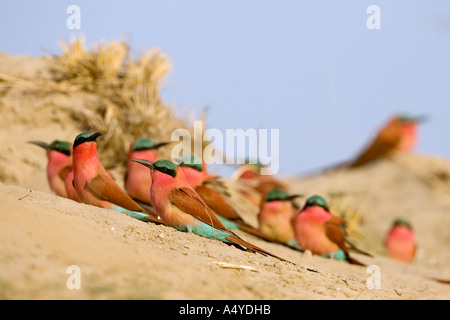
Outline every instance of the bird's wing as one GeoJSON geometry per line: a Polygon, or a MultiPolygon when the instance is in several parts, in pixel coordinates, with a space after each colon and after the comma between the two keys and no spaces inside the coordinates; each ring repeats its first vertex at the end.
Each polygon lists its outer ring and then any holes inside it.
{"type": "Polygon", "coordinates": [[[282,261],[286,261],[286,260],[275,255],[246,241],[242,239],[232,232],[228,230],[195,191],[189,188],[178,188],[171,191],[170,202],[184,212],[193,216],[203,222],[215,228],[230,234],[226,239],[231,242],[239,246],[255,252],[257,252],[263,255],[268,255],[276,258],[282,261]]]}
{"type": "Polygon", "coordinates": [[[112,180],[116,181],[116,179],[113,173],[112,173],[108,171],[105,172],[110,176],[108,177],[112,178],[112,180]]]}
{"type": "Polygon", "coordinates": [[[228,219],[232,220],[236,220],[240,221],[242,219],[232,207],[226,202],[224,198],[220,193],[213,189],[209,187],[204,185],[199,186],[194,189],[198,194],[209,207],[216,213],[228,219]]]}
{"type": "Polygon", "coordinates": [[[373,257],[373,255],[372,254],[361,249],[356,246],[346,238],[346,242],[349,247],[349,250],[365,255],[369,257],[373,257]]]}
{"type": "Polygon", "coordinates": [[[170,198],[171,203],[177,207],[184,212],[189,214],[193,216],[199,220],[215,228],[226,232],[230,232],[222,223],[207,205],[193,189],[187,188],[176,188],[171,191],[170,198]]]}
{"type": "Polygon", "coordinates": [[[356,167],[364,165],[370,162],[387,156],[394,150],[400,139],[400,136],[389,136],[384,133],[377,136],[377,137],[368,148],[363,151],[350,165],[350,167],[356,167]]]}
{"type": "Polygon", "coordinates": [[[332,217],[326,222],[325,223],[325,230],[326,236],[342,250],[347,254],[348,254],[348,249],[345,244],[345,234],[344,230],[345,222],[344,220],[338,217],[332,217]]]}
{"type": "Polygon", "coordinates": [[[70,171],[72,168],[72,166],[67,166],[65,167],[60,171],[58,175],[59,175],[59,176],[62,180],[66,180],[65,179],[67,175],[70,171]]]}
{"type": "Polygon", "coordinates": [[[284,190],[288,190],[288,186],[282,182],[276,179],[272,176],[262,176],[258,177],[259,182],[257,186],[254,188],[262,194],[266,194],[272,190],[276,188],[284,190]]]}
{"type": "Polygon", "coordinates": [[[108,201],[128,210],[141,212],[145,210],[141,207],[127,195],[107,173],[98,173],[97,176],[87,183],[87,186],[90,191],[100,199],[108,201]]]}
{"type": "Polygon", "coordinates": [[[205,185],[200,185],[195,188],[195,190],[203,200],[215,213],[232,221],[237,223],[240,230],[241,230],[268,241],[275,242],[273,238],[266,235],[264,233],[250,225],[240,216],[235,209],[228,204],[223,196],[217,191],[205,185]]]}
{"type": "Polygon", "coordinates": [[[358,265],[364,266],[366,265],[362,263],[350,256],[348,248],[346,244],[345,233],[345,228],[346,222],[341,218],[332,216],[325,224],[325,231],[326,235],[330,241],[334,242],[345,254],[347,259],[350,263],[358,265]]]}

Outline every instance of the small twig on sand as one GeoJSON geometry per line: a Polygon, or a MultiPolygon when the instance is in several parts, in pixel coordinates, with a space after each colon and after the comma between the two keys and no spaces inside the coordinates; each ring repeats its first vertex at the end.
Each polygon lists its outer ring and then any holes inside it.
{"type": "Polygon", "coordinates": [[[27,197],[31,194],[32,190],[29,190],[29,193],[24,196],[23,196],[17,199],[20,200],[21,200],[27,197]]]}

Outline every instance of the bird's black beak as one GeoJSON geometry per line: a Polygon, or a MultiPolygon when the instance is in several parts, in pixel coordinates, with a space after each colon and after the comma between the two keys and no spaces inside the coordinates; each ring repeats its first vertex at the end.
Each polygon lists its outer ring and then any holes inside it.
{"type": "Polygon", "coordinates": [[[50,150],[50,145],[44,142],[40,141],[29,141],[27,142],[41,147],[47,150],[50,150]]]}
{"type": "Polygon", "coordinates": [[[96,132],[96,133],[91,134],[88,139],[88,141],[96,141],[96,139],[100,136],[104,134],[100,132],[96,132]]]}
{"type": "Polygon", "coordinates": [[[293,200],[297,198],[301,198],[305,196],[303,195],[297,194],[295,195],[291,195],[286,199],[291,200],[293,200]]]}
{"type": "Polygon", "coordinates": [[[166,145],[170,144],[172,142],[162,142],[155,144],[153,148],[153,149],[157,149],[166,145]]]}
{"type": "Polygon", "coordinates": [[[424,115],[420,115],[415,117],[414,116],[413,121],[416,123],[420,124],[424,123],[428,121],[428,116],[424,115]]]}
{"type": "Polygon", "coordinates": [[[93,133],[87,132],[83,132],[76,137],[73,145],[73,149],[75,149],[77,146],[82,144],[86,142],[95,142],[98,137],[104,134],[100,132],[93,133]]]}
{"type": "Polygon", "coordinates": [[[130,159],[130,161],[133,161],[145,166],[152,170],[156,169],[155,168],[152,162],[147,160],[139,159],[130,159]]]}

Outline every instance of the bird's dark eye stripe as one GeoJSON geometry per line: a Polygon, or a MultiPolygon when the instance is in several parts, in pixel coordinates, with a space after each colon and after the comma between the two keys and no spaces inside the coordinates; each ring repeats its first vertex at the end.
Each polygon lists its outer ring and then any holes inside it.
{"type": "Polygon", "coordinates": [[[170,168],[164,167],[157,167],[156,169],[161,172],[165,174],[167,174],[173,177],[177,176],[176,175],[176,170],[171,170],[170,168]]]}

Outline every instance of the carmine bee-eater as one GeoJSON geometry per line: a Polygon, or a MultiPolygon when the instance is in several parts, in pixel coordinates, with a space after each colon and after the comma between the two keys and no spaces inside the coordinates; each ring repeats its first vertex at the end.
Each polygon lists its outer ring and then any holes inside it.
{"type": "Polygon", "coordinates": [[[241,166],[234,173],[231,179],[240,183],[244,185],[249,186],[261,194],[261,198],[264,199],[270,191],[276,188],[284,190],[288,190],[287,185],[280,181],[272,174],[266,175],[261,174],[261,169],[263,165],[259,162],[255,164],[247,163],[241,166]]]}
{"type": "Polygon", "coordinates": [[[68,198],[78,202],[82,202],[81,201],[78,196],[74,187],[73,181],[74,177],[73,167],[72,167],[67,174],[64,181],[65,187],[67,194],[67,196],[68,198]]]}
{"type": "Polygon", "coordinates": [[[65,141],[54,140],[52,143],[48,144],[44,142],[38,141],[30,141],[28,142],[41,147],[45,149],[47,154],[48,161],[46,170],[47,174],[47,177],[50,188],[56,195],[67,198],[67,194],[64,182],[67,174],[70,170],[72,166],[71,144],[69,142],[65,141]]]}
{"type": "Polygon", "coordinates": [[[395,220],[391,228],[386,237],[384,242],[388,255],[393,259],[405,262],[410,262],[414,259],[416,251],[416,238],[411,225],[406,219],[401,218],[395,220]]]}
{"type": "Polygon", "coordinates": [[[388,157],[393,155],[411,152],[417,143],[417,126],[425,120],[425,116],[413,117],[405,115],[396,115],[389,120],[380,130],[369,146],[362,152],[349,165],[349,167],[359,167],[384,157],[388,157]]]}
{"type": "MultiPolygon", "coordinates": [[[[132,198],[146,204],[151,204],[150,194],[149,192],[152,182],[151,177],[148,173],[148,169],[132,161],[127,161],[127,172],[126,170],[124,185],[127,192],[132,198]]],[[[168,142],[155,143],[153,140],[144,138],[138,138],[131,144],[128,156],[128,160],[133,159],[141,159],[153,162],[158,159],[158,149],[170,143],[168,142]]]]}
{"type": "Polygon", "coordinates": [[[160,159],[153,163],[145,160],[135,159],[131,160],[143,165],[150,169],[152,177],[152,184],[150,192],[152,204],[164,224],[175,228],[180,231],[191,232],[200,236],[221,241],[245,249],[265,255],[271,256],[283,261],[285,260],[244,240],[225,227],[215,214],[195,191],[186,179],[180,167],[174,163],[168,160],[160,159]]]}
{"type": "Polygon", "coordinates": [[[210,176],[207,172],[207,168],[205,162],[201,160],[195,156],[191,155],[189,156],[185,156],[181,158],[176,160],[181,168],[186,178],[190,185],[194,188],[203,184],[206,182],[219,178],[220,177],[214,177],[210,176]]]}
{"type": "Polygon", "coordinates": [[[78,135],[75,140],[73,146],[73,169],[74,177],[73,184],[80,201],[84,203],[125,213],[134,218],[144,221],[150,221],[159,223],[154,212],[150,212],[153,216],[146,214],[144,209],[140,206],[123,191],[117,184],[101,163],[97,154],[97,146],[96,139],[103,133],[93,133],[85,132],[78,135]]]}
{"type": "Polygon", "coordinates": [[[276,241],[287,245],[294,248],[299,248],[294,236],[294,222],[299,209],[294,200],[296,198],[301,196],[299,195],[292,195],[281,189],[272,189],[267,195],[266,198],[261,201],[260,211],[258,214],[259,229],[265,234],[271,237],[276,241]]]}
{"type": "Polygon", "coordinates": [[[211,186],[211,182],[217,182],[219,177],[211,177],[205,170],[206,165],[197,156],[185,156],[178,160],[179,165],[187,181],[208,206],[217,216],[226,227],[230,230],[234,230],[239,229],[258,237],[268,241],[274,241],[270,236],[263,233],[259,230],[250,225],[242,218],[234,207],[228,203],[225,197],[211,186]]]}
{"type": "Polygon", "coordinates": [[[332,215],[329,210],[326,200],[319,196],[315,195],[307,199],[307,200],[302,210],[298,213],[295,221],[294,230],[295,238],[299,246],[305,250],[310,250],[313,254],[317,254],[326,257],[332,257],[337,260],[346,260],[352,264],[365,265],[350,256],[348,244],[352,249],[370,256],[352,245],[346,238],[345,229],[345,221],[338,217],[332,215]]]}

